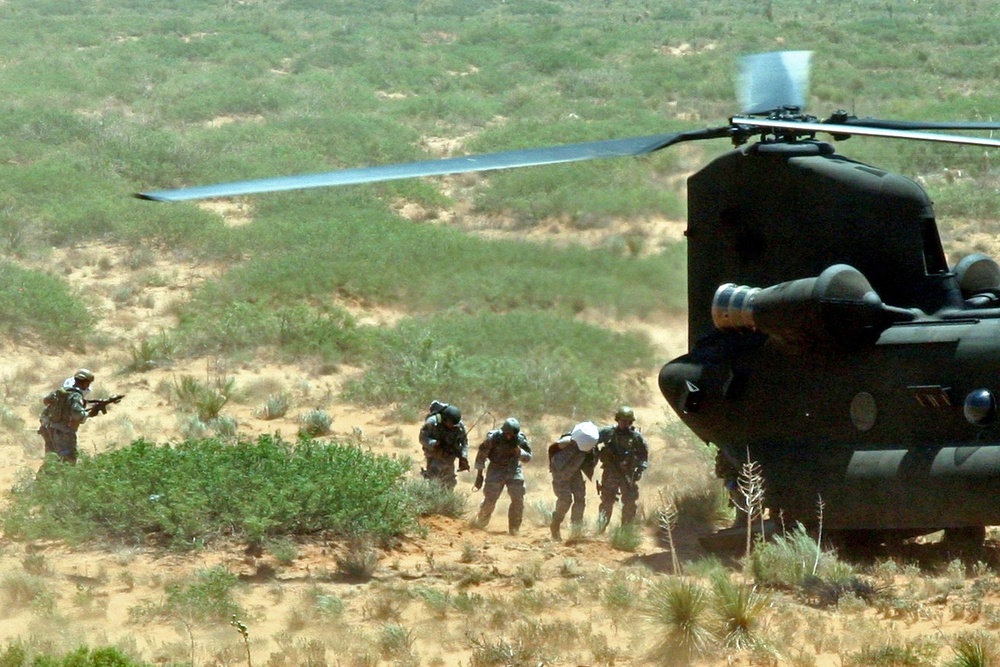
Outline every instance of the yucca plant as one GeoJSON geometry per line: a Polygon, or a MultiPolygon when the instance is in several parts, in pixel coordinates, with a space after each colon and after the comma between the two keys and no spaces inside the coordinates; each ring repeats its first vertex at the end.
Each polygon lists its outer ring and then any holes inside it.
{"type": "Polygon", "coordinates": [[[1000,644],[995,634],[984,631],[969,631],[956,634],[951,645],[956,655],[946,663],[946,667],[995,667],[1000,664],[1000,644]]]}
{"type": "Polygon", "coordinates": [[[650,591],[642,610],[645,615],[667,632],[654,648],[652,657],[658,662],[676,665],[685,665],[702,655],[716,640],[711,626],[713,619],[709,593],[703,586],[693,581],[677,578],[669,578],[658,582],[650,591]]]}
{"type": "Polygon", "coordinates": [[[755,586],[735,583],[726,576],[720,575],[713,580],[714,604],[720,625],[719,633],[725,646],[739,650],[750,648],[762,640],[762,627],[765,613],[771,603],[771,595],[759,592],[755,586]]]}

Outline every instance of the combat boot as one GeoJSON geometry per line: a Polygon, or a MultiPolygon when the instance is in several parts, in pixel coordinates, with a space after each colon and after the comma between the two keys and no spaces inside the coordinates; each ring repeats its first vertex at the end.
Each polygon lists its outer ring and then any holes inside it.
{"type": "Polygon", "coordinates": [[[560,525],[553,521],[550,525],[551,538],[555,541],[561,541],[561,534],[560,525]]]}

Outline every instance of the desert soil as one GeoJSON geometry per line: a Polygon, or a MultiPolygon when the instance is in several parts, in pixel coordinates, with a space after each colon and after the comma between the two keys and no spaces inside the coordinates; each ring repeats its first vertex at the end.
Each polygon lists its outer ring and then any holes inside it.
{"type": "MultiPolygon", "coordinates": [[[[605,538],[591,533],[572,543],[553,543],[536,505],[552,508],[553,497],[543,455],[527,465],[526,521],[519,536],[506,534],[506,499],[502,499],[487,530],[470,529],[468,519],[428,518],[426,535],[407,538],[398,548],[380,554],[380,566],[372,582],[354,583],[337,579],[335,557],[346,545],[322,542],[298,545],[295,560],[281,564],[270,554],[248,555],[240,545],[213,545],[210,549],[179,554],[139,545],[73,548],[61,543],[0,541],[1,642],[20,638],[61,652],[81,646],[121,645],[147,661],[236,666],[247,661],[241,637],[233,627],[132,620],[136,610],[164,602],[167,587],[211,566],[222,565],[245,581],[237,596],[248,612],[249,646],[256,664],[377,664],[364,658],[387,621],[410,630],[421,665],[469,665],[472,640],[486,641],[500,634],[457,612],[439,614],[399,592],[433,589],[459,595],[456,572],[479,572],[483,581],[468,590],[474,594],[505,599],[574,587],[573,604],[545,611],[544,623],[561,621],[588,627],[619,652],[618,664],[642,664],[641,655],[654,642],[651,626],[636,615],[616,618],[601,601],[600,588],[617,577],[638,597],[654,578],[670,571],[670,554],[649,529],[635,553],[616,551],[605,538]],[[25,575],[29,565],[49,593],[46,603],[14,604],[3,582],[25,575]],[[328,621],[315,613],[316,596],[332,596],[344,602],[344,613],[328,621]]],[[[243,398],[225,406],[245,437],[277,432],[293,438],[299,427],[298,415],[317,407],[333,415],[334,438],[354,438],[378,453],[418,456],[418,421],[401,423],[386,412],[337,403],[338,388],[359,369],[341,367],[333,371],[314,367],[200,358],[137,374],[117,373],[130,361],[129,346],[174,326],[172,305],[223,270],[166,255],[142,270],[167,277],[163,285],[123,297],[123,288],[136,281],[124,267],[124,248],[94,244],[54,252],[45,265],[88,287],[100,320],[97,333],[110,344],[83,352],[45,348],[29,340],[8,340],[0,352],[0,377],[5,402],[24,422],[23,432],[4,434],[0,440],[0,489],[8,489],[37,470],[42,458],[42,441],[34,431],[43,395],[82,365],[98,374],[92,395],[128,394],[123,402],[81,428],[81,448],[92,454],[123,446],[140,437],[159,442],[180,440],[182,427],[167,388],[181,376],[233,378],[243,398]],[[262,420],[257,413],[267,394],[285,390],[295,397],[294,407],[284,419],[262,420]]],[[[678,425],[655,388],[656,367],[634,371],[646,390],[634,409],[651,445],[652,474],[643,491],[646,511],[657,505],[657,491],[706,473],[705,460],[694,451],[669,447],[666,434],[678,425]]],[[[647,333],[664,361],[686,350],[685,322],[679,318],[666,321],[636,321],[620,325],[647,333]]],[[[817,665],[839,665],[837,630],[844,622],[832,615],[822,620],[824,639],[796,640],[815,648],[817,665]]],[[[943,613],[913,617],[904,630],[912,636],[968,627],[966,622],[943,613]]],[[[552,416],[530,424],[527,434],[538,452],[572,424],[552,416]]],[[[694,536],[679,535],[678,554],[687,562],[704,556],[694,536]]],[[[459,482],[473,513],[479,503],[466,472],[459,482]]],[[[389,312],[362,313],[372,321],[391,322],[400,315],[389,312]]],[[[676,237],[678,223],[663,224],[662,235],[676,237]]],[[[734,664],[732,656],[718,656],[704,664],[734,664]]],[[[596,519],[592,486],[587,525],[596,519]]],[[[476,443],[486,430],[481,425],[469,440],[476,443]]],[[[599,422],[610,421],[610,414],[585,416],[599,422]]],[[[581,645],[580,661],[592,653],[581,645]]]]}

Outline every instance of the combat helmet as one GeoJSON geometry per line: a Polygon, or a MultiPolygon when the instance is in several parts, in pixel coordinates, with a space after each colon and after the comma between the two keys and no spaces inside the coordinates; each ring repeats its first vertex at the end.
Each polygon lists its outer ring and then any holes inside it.
{"type": "Polygon", "coordinates": [[[85,382],[89,383],[93,381],[95,377],[92,371],[85,368],[81,368],[75,372],[74,376],[74,380],[78,382],[85,382]]]}
{"type": "Polygon", "coordinates": [[[453,425],[458,425],[462,419],[462,415],[460,410],[457,406],[449,405],[442,409],[440,413],[442,422],[449,423],[453,425]]]}
{"type": "Polygon", "coordinates": [[[615,414],[615,420],[618,421],[627,420],[634,421],[635,417],[634,412],[632,408],[628,406],[621,406],[615,414]]]}
{"type": "Polygon", "coordinates": [[[516,418],[510,417],[505,420],[501,427],[501,431],[505,434],[512,434],[517,435],[520,431],[520,423],[516,418]]]}

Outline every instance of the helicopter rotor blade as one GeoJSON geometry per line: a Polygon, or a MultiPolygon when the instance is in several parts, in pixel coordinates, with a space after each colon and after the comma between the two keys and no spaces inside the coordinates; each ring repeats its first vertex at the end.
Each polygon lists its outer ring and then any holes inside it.
{"type": "Polygon", "coordinates": [[[349,169],[322,173],[231,182],[212,185],[138,193],[134,197],[149,200],[171,202],[321,187],[368,183],[426,176],[433,176],[535,166],[616,157],[641,156],[684,141],[729,137],[732,132],[731,125],[700,130],[518,150],[390,165],[349,169]]]}
{"type": "Polygon", "coordinates": [[[996,121],[964,122],[903,121],[848,117],[843,120],[835,116],[823,121],[824,123],[841,124],[852,127],[857,126],[886,129],[913,131],[925,130],[946,131],[993,131],[1000,130],[1000,122],[996,121]]]}
{"type": "Polygon", "coordinates": [[[787,121],[741,116],[735,116],[731,119],[734,125],[757,127],[765,130],[787,130],[797,134],[806,134],[821,132],[843,136],[868,136],[914,140],[993,147],[1000,147],[1000,139],[942,134],[921,131],[850,125],[831,123],[800,121],[787,121]]]}
{"type": "Polygon", "coordinates": [[[807,96],[812,51],[785,51],[755,54],[740,58],[737,94],[743,113],[748,115],[766,113],[779,109],[791,107],[803,109],[807,96]]]}

